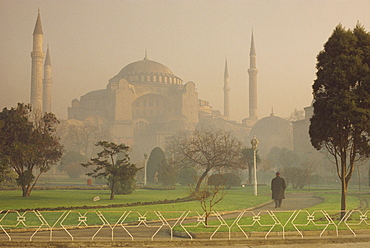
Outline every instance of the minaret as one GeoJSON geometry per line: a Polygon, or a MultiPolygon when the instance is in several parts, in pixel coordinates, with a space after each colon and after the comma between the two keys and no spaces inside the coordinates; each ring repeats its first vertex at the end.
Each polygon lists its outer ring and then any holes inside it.
{"type": "Polygon", "coordinates": [[[229,85],[229,79],[228,68],[227,61],[225,58],[225,62],[224,79],[224,89],[223,87],[224,93],[224,116],[229,118],[230,116],[230,112],[229,95],[230,90],[229,85]]]}
{"type": "Polygon", "coordinates": [[[258,119],[257,112],[257,75],[258,71],[256,67],[256,55],[254,42],[253,31],[252,34],[251,40],[250,55],[250,68],[248,69],[249,77],[249,119],[252,120],[256,120],[258,119]]]}
{"type": "Polygon", "coordinates": [[[43,87],[42,89],[43,66],[43,62],[44,54],[42,50],[43,40],[43,34],[41,21],[40,14],[39,10],[33,34],[33,50],[31,53],[32,62],[31,75],[31,105],[34,110],[42,111],[42,93],[43,87]]]}
{"type": "Polygon", "coordinates": [[[51,71],[52,69],[50,56],[49,47],[48,45],[47,50],[44,65],[44,70],[43,89],[43,112],[51,112],[51,100],[52,82],[51,71]]]}

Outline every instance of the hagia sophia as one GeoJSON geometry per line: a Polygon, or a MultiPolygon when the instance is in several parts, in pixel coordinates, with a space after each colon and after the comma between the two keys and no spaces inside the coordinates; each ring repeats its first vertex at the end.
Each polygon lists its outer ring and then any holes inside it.
{"type": "MultiPolygon", "coordinates": [[[[223,114],[218,110],[213,109],[207,100],[199,99],[195,81],[184,82],[179,76],[173,74],[170,68],[149,58],[146,51],[143,59],[130,63],[110,79],[107,84],[100,89],[88,92],[77,99],[71,99],[71,104],[68,110],[68,122],[81,122],[87,119],[91,120],[102,129],[108,133],[111,140],[117,143],[124,143],[132,148],[132,158],[140,159],[145,152],[149,152],[156,147],[164,148],[166,138],[182,131],[191,131],[201,127],[221,128],[232,133],[249,147],[251,138],[255,135],[259,141],[258,151],[261,156],[265,156],[272,147],[284,147],[291,150],[304,151],[311,148],[308,135],[309,118],[312,114],[312,107],[306,107],[306,118],[292,123],[271,113],[272,115],[258,119],[257,90],[257,74],[256,51],[252,32],[249,58],[251,63],[247,70],[249,75],[249,97],[249,116],[240,123],[230,119],[230,113],[231,107],[229,101],[229,77],[227,60],[225,60],[224,79],[224,107],[223,114]]],[[[40,12],[38,14],[33,36],[32,66],[31,85],[31,104],[34,109],[38,109],[44,112],[52,112],[51,103],[51,92],[52,86],[51,73],[52,69],[49,48],[47,50],[45,61],[42,48],[43,36],[40,12]]]]}

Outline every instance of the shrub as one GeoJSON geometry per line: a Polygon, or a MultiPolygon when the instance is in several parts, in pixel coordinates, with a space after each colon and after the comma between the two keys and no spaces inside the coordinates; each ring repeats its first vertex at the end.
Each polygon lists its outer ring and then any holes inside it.
{"type": "Polygon", "coordinates": [[[115,189],[115,193],[119,195],[122,194],[122,195],[129,194],[130,194],[135,190],[136,186],[136,180],[133,178],[127,178],[121,181],[118,181],[116,186],[115,189]]]}
{"type": "Polygon", "coordinates": [[[241,179],[236,175],[232,173],[228,173],[224,175],[225,181],[226,186],[229,187],[233,187],[240,186],[241,184],[241,179]]]}
{"type": "Polygon", "coordinates": [[[159,182],[164,186],[171,186],[175,185],[177,178],[177,171],[175,167],[171,164],[167,163],[165,160],[161,162],[159,166],[158,177],[159,182]]]}
{"type": "Polygon", "coordinates": [[[214,174],[210,176],[208,180],[208,185],[216,186],[225,185],[226,182],[225,179],[224,175],[220,174],[214,174]]]}
{"type": "Polygon", "coordinates": [[[178,178],[178,182],[182,185],[186,186],[190,185],[194,185],[197,181],[197,177],[198,177],[196,169],[192,167],[184,167],[179,170],[178,178]]]}
{"type": "Polygon", "coordinates": [[[226,173],[228,174],[214,174],[209,177],[208,182],[209,185],[218,186],[223,185],[229,188],[233,187],[238,186],[241,184],[241,180],[237,175],[230,173],[226,173]]]}

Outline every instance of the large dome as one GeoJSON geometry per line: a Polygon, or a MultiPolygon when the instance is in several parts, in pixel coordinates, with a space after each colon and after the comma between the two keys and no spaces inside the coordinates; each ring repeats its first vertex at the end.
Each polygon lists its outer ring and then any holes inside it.
{"type": "Polygon", "coordinates": [[[129,64],[122,69],[118,74],[118,76],[123,77],[132,74],[137,74],[135,73],[142,74],[156,74],[173,75],[172,71],[169,68],[162,64],[155,61],[149,60],[145,58],[143,60],[137,61],[129,64]]]}
{"type": "Polygon", "coordinates": [[[143,83],[166,84],[170,84],[181,85],[182,81],[179,77],[175,76],[169,68],[162,64],[155,61],[148,60],[146,56],[143,60],[137,61],[129,64],[122,69],[112,80],[117,81],[124,79],[128,81],[129,83],[134,85],[143,83]]]}

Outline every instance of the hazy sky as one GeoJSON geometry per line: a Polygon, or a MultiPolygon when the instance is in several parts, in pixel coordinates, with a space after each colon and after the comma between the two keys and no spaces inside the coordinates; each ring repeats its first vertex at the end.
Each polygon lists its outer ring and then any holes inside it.
{"type": "Polygon", "coordinates": [[[370,0],[187,0],[20,0],[0,0],[0,107],[13,107],[18,102],[30,102],[30,96],[32,36],[38,9],[40,7],[44,36],[44,52],[49,43],[51,53],[53,85],[52,110],[59,118],[66,118],[71,101],[91,91],[105,88],[109,79],[116,75],[126,64],[143,59],[147,48],[149,59],[159,62],[170,68],[175,75],[183,79],[184,83],[191,81],[195,83],[200,98],[209,101],[214,108],[223,111],[223,78],[225,57],[228,61],[230,80],[231,118],[240,121],[249,116],[248,105],[248,83],[249,53],[252,30],[254,34],[257,55],[258,81],[258,117],[262,118],[270,114],[273,107],[276,116],[287,117],[296,109],[301,109],[309,105],[312,99],[311,86],[315,77],[316,56],[336,26],[341,23],[347,28],[353,28],[358,20],[368,31],[370,27],[370,0]]]}

